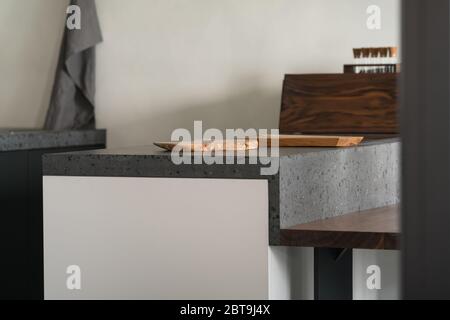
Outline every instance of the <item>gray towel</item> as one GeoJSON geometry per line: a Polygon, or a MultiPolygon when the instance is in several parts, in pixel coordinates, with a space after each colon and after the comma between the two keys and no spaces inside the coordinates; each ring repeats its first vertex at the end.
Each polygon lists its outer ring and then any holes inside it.
{"type": "Polygon", "coordinates": [[[102,37],[95,5],[95,0],[72,0],[70,5],[76,5],[80,7],[81,11],[81,29],[69,30],[66,26],[61,46],[60,54],[54,81],[53,89],[44,127],[50,130],[81,129],[86,129],[95,128],[94,95],[95,97],[95,45],[102,42],[102,37]]]}

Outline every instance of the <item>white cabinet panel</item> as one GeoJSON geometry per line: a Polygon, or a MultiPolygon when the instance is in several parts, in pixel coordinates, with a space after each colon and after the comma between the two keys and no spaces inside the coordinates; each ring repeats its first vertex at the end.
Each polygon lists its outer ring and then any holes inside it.
{"type": "Polygon", "coordinates": [[[45,299],[268,299],[268,185],[264,180],[201,179],[103,177],[68,177],[44,176],[45,299]],[[65,272],[69,265],[78,265],[81,270],[81,290],[69,290],[65,284],[69,275],[65,272]]]}

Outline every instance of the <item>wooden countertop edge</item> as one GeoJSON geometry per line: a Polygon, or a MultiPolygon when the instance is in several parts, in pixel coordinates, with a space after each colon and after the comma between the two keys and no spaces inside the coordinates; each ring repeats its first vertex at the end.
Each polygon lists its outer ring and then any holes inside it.
{"type": "Polygon", "coordinates": [[[396,250],[400,249],[400,233],[369,232],[347,231],[334,231],[312,230],[301,230],[281,229],[280,234],[280,245],[287,246],[334,248],[374,249],[387,250],[396,250]]]}
{"type": "Polygon", "coordinates": [[[354,212],[331,218],[297,225],[280,230],[280,244],[287,246],[318,247],[341,248],[378,249],[392,250],[396,250],[400,248],[399,241],[401,235],[399,225],[400,218],[398,205],[392,205],[388,206],[375,208],[358,212],[354,212]]]}

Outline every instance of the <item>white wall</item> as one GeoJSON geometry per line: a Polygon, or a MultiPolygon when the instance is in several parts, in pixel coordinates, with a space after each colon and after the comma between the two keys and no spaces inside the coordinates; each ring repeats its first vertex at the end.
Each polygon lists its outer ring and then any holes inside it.
{"type": "MultiPolygon", "coordinates": [[[[399,26],[399,0],[127,0],[97,0],[97,5],[105,42],[98,47],[97,112],[98,126],[108,128],[109,146],[149,144],[156,139],[167,139],[173,128],[180,127],[191,128],[193,120],[202,119],[208,127],[277,127],[282,80],[284,73],[340,72],[343,63],[351,61],[351,47],[397,45],[399,26]],[[379,4],[382,10],[382,30],[372,32],[366,28],[366,7],[371,4],[379,4]]],[[[1,0],[0,5],[0,39],[5,47],[0,50],[0,126],[27,126],[36,127],[42,125],[50,93],[65,14],[66,0],[1,0]]]]}
{"type": "Polygon", "coordinates": [[[0,127],[35,127],[42,126],[50,97],[52,85],[65,18],[65,9],[68,1],[62,0],[0,0],[0,7],[0,127]]]}

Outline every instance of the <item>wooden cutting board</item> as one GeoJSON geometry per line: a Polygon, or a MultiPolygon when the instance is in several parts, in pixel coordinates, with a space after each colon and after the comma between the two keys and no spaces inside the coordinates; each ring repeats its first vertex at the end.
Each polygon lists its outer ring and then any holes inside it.
{"type": "MultiPolygon", "coordinates": [[[[285,135],[283,134],[278,136],[279,138],[279,147],[347,147],[357,145],[362,141],[364,137],[360,136],[342,136],[320,135],[285,135]]],[[[267,140],[269,147],[270,145],[270,139],[267,140]]]]}
{"type": "Polygon", "coordinates": [[[195,151],[203,152],[216,151],[224,151],[228,150],[241,151],[256,149],[258,148],[258,141],[255,139],[243,139],[234,141],[230,140],[209,141],[189,142],[178,142],[174,141],[166,142],[154,142],[154,146],[155,145],[169,151],[173,150],[175,146],[179,146],[181,150],[194,152],[195,151]]]}
{"type": "MultiPolygon", "coordinates": [[[[341,136],[319,135],[279,135],[279,147],[347,147],[357,145],[363,140],[363,136],[341,136]]],[[[154,144],[157,146],[170,151],[178,144],[182,150],[189,151],[225,151],[227,150],[242,151],[257,149],[259,145],[259,141],[252,139],[246,139],[244,140],[238,140],[234,141],[228,140],[215,141],[185,142],[180,143],[175,141],[165,142],[155,142],[154,144]]],[[[263,145],[271,146],[271,141],[273,136],[266,136],[266,143],[262,142],[263,145]]]]}

